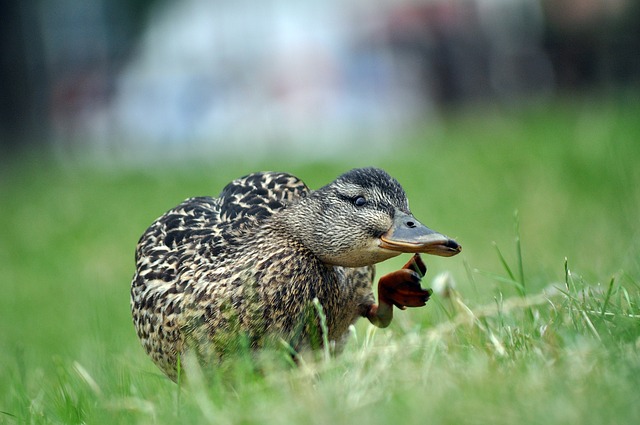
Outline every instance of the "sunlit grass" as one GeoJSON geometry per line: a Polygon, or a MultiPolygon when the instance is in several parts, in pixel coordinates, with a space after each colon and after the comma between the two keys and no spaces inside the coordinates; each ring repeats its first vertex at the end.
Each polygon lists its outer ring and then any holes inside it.
{"type": "MultiPolygon", "coordinates": [[[[639,250],[640,159],[640,103],[619,101],[577,101],[534,106],[518,111],[474,111],[456,114],[398,144],[397,155],[376,162],[399,179],[407,191],[414,214],[428,225],[457,239],[464,247],[460,257],[426,259],[429,270],[422,283],[441,288],[425,308],[398,312],[390,328],[381,330],[360,322],[343,354],[335,357],[327,350],[295,367],[267,352],[256,366],[244,355],[217,370],[192,373],[180,387],[163,377],[143,352],[131,325],[128,296],[136,239],[153,219],[186,197],[217,193],[228,180],[259,168],[292,171],[316,188],[347,169],[368,164],[357,157],[312,164],[275,161],[221,163],[217,160],[134,169],[130,166],[109,168],[89,161],[63,166],[32,154],[0,169],[0,260],[3,295],[0,300],[0,423],[293,423],[297,424],[356,423],[528,423],[635,423],[640,414],[640,272],[639,250]]],[[[404,257],[381,264],[378,276],[403,265],[404,257]]]]}

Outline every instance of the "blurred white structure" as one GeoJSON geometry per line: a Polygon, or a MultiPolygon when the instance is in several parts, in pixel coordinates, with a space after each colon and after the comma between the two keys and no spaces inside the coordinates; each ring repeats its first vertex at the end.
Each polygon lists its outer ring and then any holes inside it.
{"type": "Polygon", "coordinates": [[[417,126],[437,131],[437,113],[443,105],[471,102],[480,105],[490,102],[512,103],[553,94],[557,84],[565,93],[590,87],[638,83],[640,68],[637,31],[640,8],[631,0],[141,0],[136,2],[101,0],[49,0],[45,2],[5,2],[1,9],[7,18],[0,37],[7,49],[1,70],[4,107],[0,108],[0,146],[17,146],[24,140],[43,140],[63,157],[79,150],[110,156],[198,155],[207,152],[253,156],[292,154],[304,157],[331,156],[349,153],[363,155],[395,150],[405,131],[412,131],[417,126]],[[148,16],[150,4],[156,4],[155,12],[148,16]]]}
{"type": "Polygon", "coordinates": [[[405,82],[407,70],[399,69],[385,39],[385,7],[373,8],[363,2],[329,0],[294,2],[286,0],[234,1],[187,0],[169,4],[154,15],[136,56],[119,78],[110,114],[118,132],[127,140],[142,147],[157,146],[171,153],[186,149],[212,148],[219,153],[237,153],[253,155],[269,152],[318,156],[358,149],[379,150],[389,145],[394,133],[412,121],[422,117],[426,106],[424,97],[405,82]]]}
{"type": "Polygon", "coordinates": [[[106,107],[94,116],[95,139],[112,145],[114,138],[127,146],[122,150],[154,151],[172,155],[208,152],[259,156],[265,153],[315,157],[357,152],[362,155],[389,151],[407,128],[434,122],[434,105],[449,100],[495,97],[510,98],[520,94],[549,92],[553,86],[553,71],[540,46],[543,21],[539,0],[420,0],[408,1],[342,0],[306,1],[278,0],[184,0],[164,3],[153,15],[133,58],[116,80],[115,95],[106,107]]]}

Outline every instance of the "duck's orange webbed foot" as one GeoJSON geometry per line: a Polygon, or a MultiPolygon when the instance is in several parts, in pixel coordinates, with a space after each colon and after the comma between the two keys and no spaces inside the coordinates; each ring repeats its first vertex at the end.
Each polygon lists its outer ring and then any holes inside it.
{"type": "Polygon", "coordinates": [[[393,305],[403,310],[409,307],[420,307],[425,305],[432,293],[431,289],[423,289],[420,285],[420,281],[428,269],[417,252],[401,269],[381,277],[378,283],[378,304],[372,305],[367,315],[368,319],[376,326],[384,328],[389,325],[393,317],[393,305]]]}

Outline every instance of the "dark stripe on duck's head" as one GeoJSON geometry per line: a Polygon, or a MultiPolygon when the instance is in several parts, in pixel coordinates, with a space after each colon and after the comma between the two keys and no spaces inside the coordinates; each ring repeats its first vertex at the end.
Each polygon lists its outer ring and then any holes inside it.
{"type": "Polygon", "coordinates": [[[380,198],[389,201],[402,210],[408,210],[406,194],[399,182],[384,170],[372,167],[360,168],[351,170],[338,177],[331,185],[335,185],[339,187],[349,187],[358,186],[366,190],[372,190],[381,195],[380,198]]]}

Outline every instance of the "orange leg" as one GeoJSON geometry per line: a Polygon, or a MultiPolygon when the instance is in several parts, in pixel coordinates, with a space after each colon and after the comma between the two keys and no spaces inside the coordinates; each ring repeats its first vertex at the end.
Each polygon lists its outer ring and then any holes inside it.
{"type": "Polygon", "coordinates": [[[425,305],[432,293],[430,289],[422,289],[419,282],[426,272],[426,267],[419,254],[415,254],[401,269],[381,277],[378,283],[378,303],[371,306],[367,316],[371,323],[382,328],[387,327],[390,323],[393,317],[393,305],[403,310],[409,307],[420,307],[425,305]]]}

